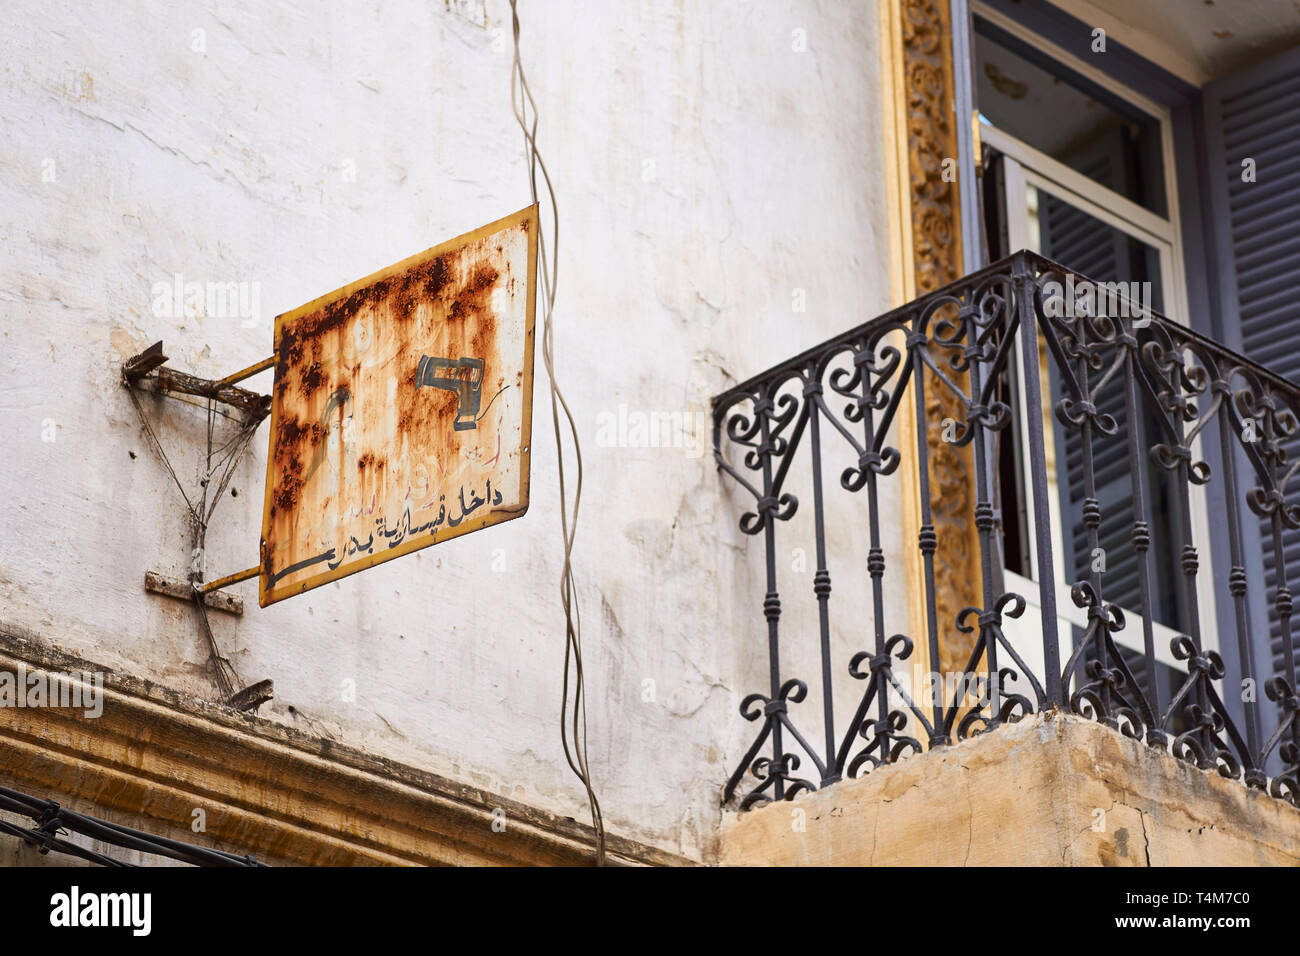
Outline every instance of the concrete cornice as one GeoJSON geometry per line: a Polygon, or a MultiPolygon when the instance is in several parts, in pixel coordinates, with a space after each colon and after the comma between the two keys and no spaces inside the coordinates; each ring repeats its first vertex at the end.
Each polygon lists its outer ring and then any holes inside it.
{"type": "MultiPolygon", "coordinates": [[[[0,707],[0,780],[19,789],[136,827],[276,863],[304,865],[587,865],[593,860],[594,832],[589,826],[465,784],[164,687],[57,651],[34,635],[0,621],[0,670],[104,673],[103,714],[92,718],[75,709],[0,707]],[[207,836],[190,832],[194,810],[204,810],[207,836]]],[[[694,865],[694,861],[615,835],[606,836],[609,862],[622,865],[694,865]]]]}

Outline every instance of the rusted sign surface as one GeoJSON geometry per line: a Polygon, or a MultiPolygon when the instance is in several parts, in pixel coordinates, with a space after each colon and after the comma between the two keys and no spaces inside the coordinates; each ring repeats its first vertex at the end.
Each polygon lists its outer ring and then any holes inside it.
{"type": "Polygon", "coordinates": [[[261,552],[259,601],[264,606],[417,549],[523,515],[528,505],[537,225],[536,206],[417,255],[276,318],[276,364],[261,552]]]}

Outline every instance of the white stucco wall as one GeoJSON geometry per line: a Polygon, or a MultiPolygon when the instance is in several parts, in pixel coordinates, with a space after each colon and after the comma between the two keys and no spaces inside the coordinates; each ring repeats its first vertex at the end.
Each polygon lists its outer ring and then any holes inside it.
{"type": "MultiPolygon", "coordinates": [[[[0,487],[0,619],[30,628],[69,652],[203,696],[215,694],[192,608],[143,591],[146,568],[183,578],[190,547],[181,499],[150,449],[118,376],[121,360],[161,338],[175,367],[217,378],[269,355],[273,315],[529,203],[520,136],[509,108],[510,11],[505,2],[346,4],[9,2],[0,39],[0,487]],[[261,307],[254,323],[235,317],[154,315],[150,287],[179,273],[188,281],[257,283],[261,307]]],[[[741,496],[723,488],[709,457],[660,448],[601,447],[601,413],[701,411],[722,387],[884,310],[890,302],[876,9],[866,2],[527,2],[522,3],[524,58],[541,112],[541,146],[559,197],[561,224],[556,343],[561,383],[580,423],[586,472],[576,559],[587,660],[592,774],[611,830],[693,856],[707,853],[717,827],[719,790],[746,743],[739,698],[767,686],[757,542],[736,530],[741,496]],[[806,312],[792,310],[794,289],[805,290],[806,312]]],[[[425,551],[260,611],[254,581],[235,586],[250,607],[241,619],[213,613],[214,629],[245,681],[274,678],[277,697],[261,714],[583,820],[586,800],[562,759],[558,723],[563,646],[555,451],[539,353],[531,509],[526,518],[425,551]],[[342,700],[345,680],[356,681],[356,702],[342,700]]],[[[256,564],[266,449],[265,425],[209,532],[209,578],[256,564]]],[[[194,487],[205,423],[201,411],[172,403],[153,410],[183,480],[194,487]]],[[[865,609],[865,570],[838,574],[834,601],[865,609]]],[[[837,623],[837,647],[868,647],[862,614],[837,623]]],[[[811,683],[816,662],[790,637],[792,659],[811,683]]],[[[891,633],[906,628],[903,593],[893,586],[891,633]]]]}

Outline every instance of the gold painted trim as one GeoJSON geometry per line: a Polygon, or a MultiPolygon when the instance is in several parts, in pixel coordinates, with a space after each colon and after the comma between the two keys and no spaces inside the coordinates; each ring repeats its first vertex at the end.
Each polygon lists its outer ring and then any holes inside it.
{"type": "MultiPolygon", "coordinates": [[[[904,185],[909,180],[907,100],[903,66],[900,0],[882,0],[878,8],[882,73],[882,124],[885,146],[885,168],[890,256],[891,307],[899,307],[915,297],[915,277],[912,267],[911,201],[904,185]]],[[[896,442],[902,453],[898,472],[901,515],[902,570],[906,595],[913,597],[908,602],[908,625],[915,649],[909,662],[913,688],[918,686],[929,669],[928,647],[924,637],[927,625],[923,596],[923,565],[917,543],[921,520],[920,488],[914,402],[901,402],[896,417],[898,431],[896,442]]],[[[894,346],[906,355],[906,342],[901,332],[895,335],[894,346]]]]}
{"type": "MultiPolygon", "coordinates": [[[[908,184],[906,192],[899,188],[903,209],[891,201],[891,210],[898,209],[897,243],[904,256],[901,284],[907,301],[956,280],[963,274],[960,181],[948,181],[943,173],[957,164],[957,123],[966,121],[954,114],[954,72],[950,12],[947,0],[886,0],[882,5],[883,60],[887,71],[885,89],[893,94],[886,106],[886,129],[894,132],[888,181],[908,184]]],[[[927,374],[925,383],[932,526],[939,539],[934,561],[940,661],[928,660],[922,558],[917,547],[908,568],[915,634],[912,675],[920,681],[929,671],[963,671],[972,643],[956,631],[955,622],[962,607],[981,604],[978,536],[973,523],[974,475],[970,450],[942,442],[943,419],[964,420],[963,403],[927,374]]],[[[922,519],[918,469],[919,452],[912,437],[912,468],[903,497],[906,544],[916,542],[922,519]]],[[[916,433],[917,422],[912,411],[900,425],[916,433]]],[[[953,380],[964,388],[965,375],[953,375],[953,380]]]]}

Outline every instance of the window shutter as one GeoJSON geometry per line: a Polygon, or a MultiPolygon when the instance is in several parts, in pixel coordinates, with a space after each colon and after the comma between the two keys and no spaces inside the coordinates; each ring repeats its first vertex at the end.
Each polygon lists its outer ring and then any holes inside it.
{"type": "MultiPolygon", "coordinates": [[[[1300,383],[1300,48],[1206,87],[1204,99],[1208,145],[1211,200],[1214,214],[1224,340],[1228,344],[1291,381],[1300,383]],[[1246,161],[1253,163],[1253,183],[1244,179],[1246,161]]],[[[1278,571],[1272,546],[1271,523],[1261,521],[1257,546],[1262,543],[1265,592],[1252,595],[1257,604],[1256,620],[1266,617],[1270,627],[1267,648],[1256,641],[1258,664],[1271,659],[1274,673],[1281,673],[1283,654],[1279,621],[1271,606],[1278,571]]],[[[1300,531],[1284,531],[1285,556],[1289,587],[1300,595],[1300,531]]],[[[1292,618],[1293,645],[1299,648],[1300,618],[1292,618]]],[[[1300,456],[1300,439],[1288,446],[1289,455],[1300,456]]],[[[1251,486],[1252,475],[1242,472],[1242,491],[1251,486]]],[[[1247,520],[1259,520],[1246,510],[1247,520]]]]}

